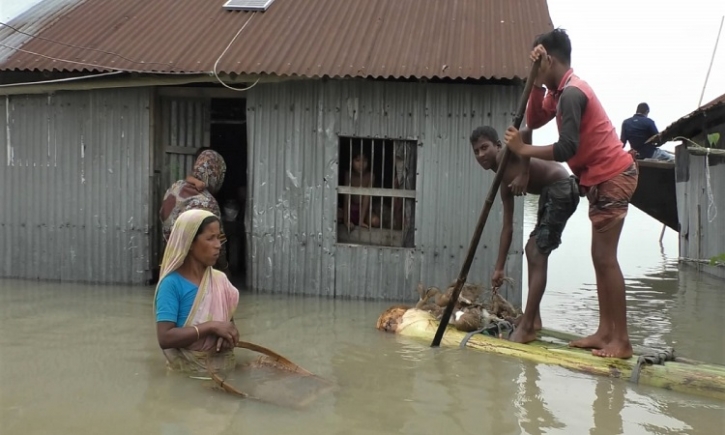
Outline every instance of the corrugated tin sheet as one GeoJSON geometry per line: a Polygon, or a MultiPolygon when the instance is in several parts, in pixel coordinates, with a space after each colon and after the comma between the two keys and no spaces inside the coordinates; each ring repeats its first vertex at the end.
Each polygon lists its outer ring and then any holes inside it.
{"type": "Polygon", "coordinates": [[[54,21],[83,2],[79,0],[45,0],[30,9],[24,13],[15,18],[12,25],[15,29],[5,26],[0,26],[0,60],[0,64],[17,51],[10,47],[21,47],[32,38],[32,35],[38,34],[44,29],[52,25],[54,21]]]}
{"type": "Polygon", "coordinates": [[[178,99],[167,97],[160,97],[160,104],[161,113],[160,138],[164,154],[162,161],[162,174],[161,183],[166,186],[170,186],[177,181],[185,178],[192,170],[196,150],[205,146],[209,146],[209,101],[202,99],[178,99]]]}
{"type": "Polygon", "coordinates": [[[702,109],[707,109],[713,107],[713,106],[725,103],[725,94],[722,95],[705,104],[700,108],[702,109]]]}
{"type": "MultiPolygon", "coordinates": [[[[725,253],[725,187],[725,159],[719,156],[699,156],[690,154],[684,146],[677,146],[677,185],[676,183],[678,214],[680,223],[679,244],[680,257],[684,258],[709,261],[712,257],[721,255],[725,253]]],[[[725,269],[720,267],[700,266],[707,272],[725,279],[725,269]]],[[[725,124],[715,130],[725,137],[725,124]]]]}
{"type": "MultiPolygon", "coordinates": [[[[60,10],[44,22],[42,29],[20,46],[2,42],[22,49],[0,64],[0,70],[104,71],[115,69],[170,73],[195,73],[212,71],[214,63],[240,29],[246,25],[219,63],[218,71],[227,74],[270,74],[279,76],[330,77],[458,78],[475,79],[526,77],[529,66],[527,54],[535,35],[553,29],[546,0],[276,0],[265,13],[228,11],[221,8],[225,0],[126,0],[122,1],[84,0],[74,8],[60,10]]],[[[45,14],[42,4],[12,24],[24,25],[45,14]]]]}
{"type": "Polygon", "coordinates": [[[4,187],[0,193],[0,247],[2,254],[0,273],[2,277],[109,283],[143,283],[148,279],[149,263],[149,90],[127,89],[65,93],[35,96],[8,96],[0,99],[0,148],[0,179],[4,187]]]}
{"type": "MultiPolygon", "coordinates": [[[[247,93],[250,176],[246,221],[249,251],[248,284],[255,289],[277,292],[392,300],[416,298],[415,287],[420,280],[427,285],[445,286],[456,278],[463,261],[493,175],[479,168],[471,152],[469,135],[476,126],[488,124],[502,131],[510,124],[520,91],[517,87],[347,81],[293,82],[281,84],[258,85],[247,93]],[[339,135],[415,139],[423,143],[418,152],[418,170],[415,249],[344,245],[336,243],[336,225],[339,135]]],[[[502,221],[502,209],[498,200],[490,214],[468,281],[488,284],[496,258],[502,221]]],[[[507,267],[508,274],[517,280],[515,288],[506,290],[506,296],[517,303],[521,301],[521,285],[523,202],[519,199],[516,203],[514,240],[507,267]]]]}
{"type": "Polygon", "coordinates": [[[721,123],[725,123],[725,95],[722,95],[672,123],[664,130],[657,135],[660,140],[665,142],[673,140],[675,137],[682,136],[690,138],[699,133],[708,127],[721,123]]]}

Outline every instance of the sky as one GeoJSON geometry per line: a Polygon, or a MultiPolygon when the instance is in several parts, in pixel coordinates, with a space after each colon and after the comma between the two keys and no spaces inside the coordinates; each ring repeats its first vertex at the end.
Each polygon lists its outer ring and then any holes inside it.
{"type": "MultiPolygon", "coordinates": [[[[576,73],[591,85],[619,133],[622,121],[633,115],[638,104],[645,101],[650,107],[650,114],[660,131],[676,120],[697,108],[716,41],[721,18],[725,13],[725,0],[613,0],[599,1],[575,0],[549,0],[548,4],[554,26],[566,29],[572,41],[572,65],[576,73]]],[[[725,93],[725,29],[723,29],[702,102],[704,104],[725,93]]],[[[7,21],[41,0],[0,0],[0,20],[7,21]]],[[[555,123],[551,123],[535,133],[534,144],[543,145],[556,142],[558,134],[555,123]]],[[[662,147],[672,152],[675,144],[670,142],[662,147]]]]}
{"type": "MultiPolygon", "coordinates": [[[[572,41],[572,66],[577,74],[591,85],[619,133],[622,121],[633,115],[640,101],[650,105],[650,116],[661,131],[673,122],[697,108],[716,41],[721,18],[725,13],[725,1],[721,0],[616,0],[596,1],[568,0],[548,0],[549,7],[554,26],[566,29],[572,41]]],[[[725,29],[724,25],[702,103],[702,105],[725,93],[725,29]]],[[[552,122],[534,136],[534,144],[554,143],[558,137],[556,125],[552,122]]],[[[662,148],[672,151],[675,144],[670,142],[662,148]]]]}

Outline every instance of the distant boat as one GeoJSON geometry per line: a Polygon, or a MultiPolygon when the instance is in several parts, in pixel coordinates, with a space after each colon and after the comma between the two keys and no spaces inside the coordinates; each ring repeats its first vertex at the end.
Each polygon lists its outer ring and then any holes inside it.
{"type": "Polygon", "coordinates": [[[637,161],[640,173],[637,187],[631,201],[631,204],[673,230],[679,232],[679,221],[678,217],[675,178],[675,162],[668,162],[644,159],[637,161]]]}

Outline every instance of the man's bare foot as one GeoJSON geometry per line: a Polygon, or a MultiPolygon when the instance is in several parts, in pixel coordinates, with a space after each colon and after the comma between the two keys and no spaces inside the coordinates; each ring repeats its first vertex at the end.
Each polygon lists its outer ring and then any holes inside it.
{"type": "MultiPolygon", "coordinates": [[[[534,326],[533,326],[535,331],[539,331],[543,329],[541,318],[537,316],[534,321],[534,326]]],[[[514,326],[518,327],[520,324],[523,318],[523,316],[519,316],[514,322],[514,326]]]]}
{"type": "Polygon", "coordinates": [[[517,327],[509,337],[509,341],[525,344],[533,341],[537,339],[536,329],[530,328],[517,327]]]}
{"type": "Polygon", "coordinates": [[[540,318],[537,318],[534,322],[534,329],[535,331],[539,331],[543,329],[543,327],[542,322],[540,318]]]}
{"type": "Polygon", "coordinates": [[[607,358],[630,359],[633,355],[633,350],[629,341],[612,341],[605,346],[600,349],[596,349],[592,351],[592,355],[600,357],[607,358]]]}
{"type": "Polygon", "coordinates": [[[598,333],[592,335],[578,340],[571,341],[569,344],[570,347],[586,349],[601,349],[608,345],[609,339],[607,335],[598,333]]]}

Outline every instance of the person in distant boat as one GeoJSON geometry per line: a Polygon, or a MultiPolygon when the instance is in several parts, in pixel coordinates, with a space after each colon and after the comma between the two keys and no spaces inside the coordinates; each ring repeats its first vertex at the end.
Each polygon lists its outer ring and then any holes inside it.
{"type": "Polygon", "coordinates": [[[209,211],[194,209],[182,213],[175,219],[161,265],[160,279],[154,295],[154,307],[158,343],[167,359],[168,367],[173,370],[191,373],[207,372],[207,359],[215,370],[227,370],[235,367],[234,350],[239,340],[239,334],[233,317],[238,305],[239,292],[229,281],[225,274],[212,268],[221,254],[221,228],[219,218],[209,211]]]}
{"type": "MultiPolygon", "coordinates": [[[[175,182],[165,193],[159,215],[162,225],[162,233],[165,241],[168,241],[175,221],[182,212],[195,209],[208,211],[221,219],[221,210],[213,194],[219,191],[224,181],[226,170],[226,165],[221,155],[214,150],[204,150],[195,161],[191,175],[185,179],[175,182]]],[[[222,245],[222,253],[219,257],[215,266],[217,269],[226,271],[228,268],[225,245],[222,245]]],[[[222,244],[226,241],[222,228],[222,244]]]]}
{"type": "Polygon", "coordinates": [[[654,159],[664,161],[674,161],[674,156],[670,153],[659,148],[659,145],[654,142],[646,142],[651,138],[659,133],[654,121],[648,117],[650,110],[647,103],[640,103],[637,107],[636,112],[632,117],[625,120],[622,125],[620,138],[623,148],[629,142],[631,147],[636,153],[638,158],[643,159],[654,159]]]}
{"type": "MultiPolygon", "coordinates": [[[[342,210],[338,210],[338,219],[342,219],[348,229],[352,229],[353,225],[358,225],[364,228],[380,226],[380,219],[376,213],[370,211],[371,205],[371,197],[368,195],[344,195],[343,206],[342,210]]],[[[351,166],[353,171],[346,172],[344,178],[344,185],[352,187],[372,188],[375,180],[373,173],[369,171],[367,156],[360,151],[356,151],[352,156],[351,166]]]]}
{"type": "Polygon", "coordinates": [[[571,66],[571,41],[564,30],[557,29],[536,37],[529,57],[533,62],[541,60],[539,73],[529,98],[526,113],[526,124],[533,129],[538,129],[556,117],[560,137],[554,145],[534,146],[523,141],[517,129],[510,125],[505,135],[505,142],[513,152],[520,156],[551,161],[566,162],[579,181],[581,193],[587,195],[590,204],[589,217],[592,223],[592,240],[591,251],[596,277],[600,316],[598,330],[592,335],[570,343],[571,347],[590,348],[594,356],[629,359],[633,353],[627,330],[625,283],[617,258],[617,249],[628,206],[638,182],[638,166],[632,155],[624,150],[615,129],[592,88],[575,74],[571,66]]]}
{"type": "MultiPolygon", "coordinates": [[[[502,179],[500,190],[503,207],[503,226],[501,231],[499,250],[492,280],[493,288],[501,287],[504,279],[504,267],[513,236],[514,197],[528,192],[540,195],[536,224],[526,244],[525,251],[528,264],[528,274],[529,290],[525,311],[517,326],[509,339],[523,344],[536,340],[536,332],[542,328],[542,324],[539,307],[545,291],[547,280],[548,257],[561,243],[562,234],[568,220],[576,210],[580,199],[577,182],[560,163],[537,159],[521,158],[512,153],[502,179]]],[[[489,126],[475,128],[469,139],[476,159],[483,169],[497,172],[504,152],[498,134],[494,128],[489,126]]],[[[531,141],[531,131],[523,128],[520,132],[526,141],[531,141]]]]}

